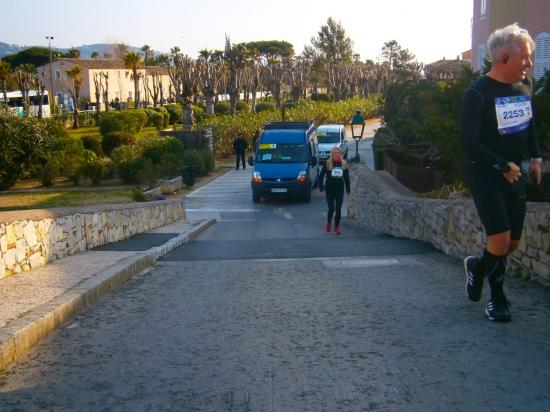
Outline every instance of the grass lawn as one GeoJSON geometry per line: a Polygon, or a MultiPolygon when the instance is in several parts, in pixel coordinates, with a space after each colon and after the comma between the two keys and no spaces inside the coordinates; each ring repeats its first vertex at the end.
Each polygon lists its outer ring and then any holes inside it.
{"type": "MultiPolygon", "coordinates": [[[[67,129],[67,131],[71,137],[80,138],[87,135],[92,136],[96,136],[100,137],[101,135],[99,131],[99,127],[86,127],[88,128],[71,129],[67,129]]],[[[136,140],[139,141],[142,136],[149,133],[153,132],[154,133],[158,133],[158,130],[154,127],[144,127],[142,131],[136,134],[136,140]]]]}
{"type": "Polygon", "coordinates": [[[86,127],[88,128],[71,129],[67,129],[68,134],[72,137],[77,138],[79,138],[86,135],[91,135],[100,136],[99,129],[98,127],[86,127]]]}
{"type": "Polygon", "coordinates": [[[133,202],[132,189],[116,189],[114,190],[62,191],[47,193],[22,193],[0,194],[0,211],[4,211],[28,209],[38,209],[58,207],[64,207],[87,206],[97,204],[128,203],[133,202]]]}

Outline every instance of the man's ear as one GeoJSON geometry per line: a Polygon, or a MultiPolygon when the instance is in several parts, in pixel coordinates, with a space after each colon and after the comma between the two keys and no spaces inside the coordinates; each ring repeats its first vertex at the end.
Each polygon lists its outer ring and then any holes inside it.
{"type": "Polygon", "coordinates": [[[505,54],[502,58],[501,60],[503,64],[507,64],[507,63],[509,60],[509,55],[505,54]]]}

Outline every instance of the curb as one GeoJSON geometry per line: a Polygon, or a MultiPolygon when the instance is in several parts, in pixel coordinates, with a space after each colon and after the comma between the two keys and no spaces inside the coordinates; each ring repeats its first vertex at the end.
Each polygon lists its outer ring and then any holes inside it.
{"type": "Polygon", "coordinates": [[[215,219],[210,219],[199,223],[191,232],[176,236],[164,244],[119,261],[101,273],[83,281],[46,304],[32,310],[20,318],[9,323],[4,327],[0,329],[0,371],[4,370],[8,365],[18,359],[41,339],[45,337],[60,327],[69,319],[84,309],[92,305],[100,298],[123,284],[139,273],[151,266],[161,257],[185,243],[190,242],[215,223],[215,219]]]}

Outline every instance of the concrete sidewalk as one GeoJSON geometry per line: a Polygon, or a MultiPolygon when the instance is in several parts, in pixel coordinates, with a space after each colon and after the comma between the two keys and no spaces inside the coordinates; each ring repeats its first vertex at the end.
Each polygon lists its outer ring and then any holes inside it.
{"type": "Polygon", "coordinates": [[[157,259],[183,244],[195,238],[215,222],[213,219],[195,221],[181,220],[160,228],[134,236],[125,240],[93,249],[55,261],[41,268],[9,277],[0,280],[0,371],[17,359],[41,339],[59,327],[74,315],[129,279],[153,264],[157,259]]]}

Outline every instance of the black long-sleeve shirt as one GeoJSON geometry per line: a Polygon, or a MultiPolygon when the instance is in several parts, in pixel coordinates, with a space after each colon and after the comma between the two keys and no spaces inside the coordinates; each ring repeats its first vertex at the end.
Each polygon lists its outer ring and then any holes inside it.
{"type": "Polygon", "coordinates": [[[245,140],[241,135],[234,140],[233,147],[235,150],[237,154],[243,154],[246,152],[247,144],[246,140],[245,140]]]}
{"type": "Polygon", "coordinates": [[[319,187],[320,191],[324,191],[325,189],[329,192],[332,193],[338,190],[343,190],[345,185],[346,192],[349,193],[350,191],[350,187],[349,172],[348,168],[342,168],[342,165],[334,162],[333,169],[327,170],[327,165],[323,166],[323,167],[320,173],[319,181],[319,187]],[[333,170],[337,168],[342,169],[342,177],[333,176],[333,170]]]}
{"type": "Polygon", "coordinates": [[[461,140],[466,162],[484,168],[496,168],[500,170],[504,164],[511,161],[521,166],[521,162],[525,157],[538,158],[540,154],[531,105],[527,103],[532,93],[532,85],[530,79],[514,84],[508,84],[502,83],[488,76],[484,76],[470,86],[465,92],[461,113],[461,140]],[[497,118],[497,104],[499,109],[501,121],[500,128],[497,118]],[[518,124],[504,125],[503,121],[511,121],[518,124]]]}

